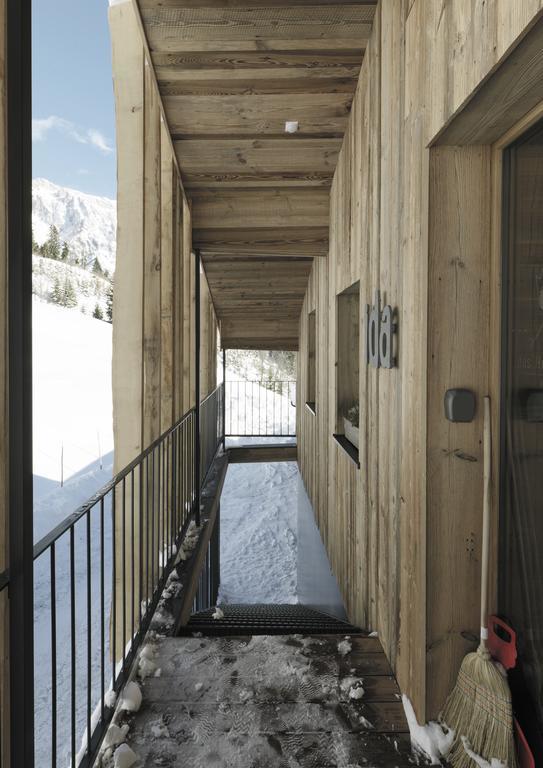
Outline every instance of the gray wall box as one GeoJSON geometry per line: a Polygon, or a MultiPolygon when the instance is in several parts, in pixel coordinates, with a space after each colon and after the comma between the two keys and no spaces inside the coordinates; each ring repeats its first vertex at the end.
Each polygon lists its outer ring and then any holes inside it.
{"type": "Polygon", "coordinates": [[[445,414],[446,418],[452,422],[470,422],[474,419],[476,407],[476,400],[474,392],[467,389],[455,388],[446,391],[444,400],[445,414]]]}

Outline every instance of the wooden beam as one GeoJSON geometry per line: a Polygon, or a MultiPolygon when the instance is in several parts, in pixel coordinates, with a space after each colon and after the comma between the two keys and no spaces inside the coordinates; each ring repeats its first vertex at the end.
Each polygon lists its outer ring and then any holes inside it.
{"type": "Polygon", "coordinates": [[[239,42],[241,47],[248,42],[259,43],[286,41],[291,44],[304,45],[309,39],[312,43],[312,50],[318,50],[317,41],[337,45],[337,41],[347,39],[361,41],[370,39],[374,9],[356,5],[343,4],[331,6],[313,6],[299,7],[282,5],[263,9],[245,8],[189,8],[179,7],[143,9],[141,14],[151,49],[158,51],[174,51],[183,50],[183,44],[199,41],[201,50],[207,45],[209,50],[221,50],[210,46],[214,43],[219,46],[225,43],[239,42]]]}
{"type": "MultiPolygon", "coordinates": [[[[138,0],[138,5],[142,11],[169,8],[181,9],[198,8],[230,9],[240,8],[244,9],[273,8],[295,7],[310,8],[322,6],[328,6],[333,7],[346,5],[345,0],[138,0]]],[[[349,0],[348,6],[356,6],[366,9],[366,18],[369,20],[373,18],[374,10],[378,0],[349,0]]]]}
{"type": "Polygon", "coordinates": [[[180,82],[172,80],[163,80],[160,84],[161,92],[164,97],[175,96],[229,96],[236,95],[245,96],[249,95],[300,94],[347,93],[353,95],[356,85],[356,78],[293,78],[287,81],[270,78],[262,78],[258,79],[248,77],[242,80],[231,80],[226,76],[215,80],[202,80],[198,82],[180,82]]]}
{"type": "Polygon", "coordinates": [[[265,256],[275,256],[288,255],[296,257],[305,256],[328,256],[328,228],[314,228],[282,228],[280,238],[276,229],[233,229],[227,230],[195,229],[193,233],[193,240],[197,247],[200,247],[204,255],[208,251],[214,254],[229,254],[234,253],[265,256]]]}
{"type": "Polygon", "coordinates": [[[194,191],[192,195],[193,213],[193,226],[198,230],[256,229],[260,227],[281,229],[294,227],[328,228],[329,198],[327,189],[295,189],[297,190],[260,190],[257,195],[252,191],[194,191]]]}
{"type": "Polygon", "coordinates": [[[285,120],[299,121],[299,136],[344,134],[353,94],[275,94],[271,95],[237,96],[165,96],[164,103],[171,131],[176,139],[185,135],[232,137],[237,135],[255,138],[268,135],[285,137],[285,120]]]}
{"type": "Polygon", "coordinates": [[[242,336],[223,336],[222,339],[223,348],[228,349],[263,350],[294,351],[298,351],[298,336],[296,335],[281,337],[278,336],[270,337],[264,335],[250,338],[242,336]]]}
{"type": "MultiPolygon", "coordinates": [[[[343,47],[328,52],[318,48],[312,51],[278,51],[257,49],[246,51],[196,51],[188,53],[153,52],[152,57],[157,76],[166,78],[175,73],[187,72],[187,77],[202,71],[205,79],[206,70],[228,70],[230,74],[237,73],[239,77],[243,77],[243,71],[247,69],[255,70],[303,68],[308,70],[315,69],[332,73],[337,70],[350,73],[359,70],[362,59],[363,51],[359,40],[353,50],[343,47]]],[[[179,74],[180,79],[184,75],[179,74]]]]}
{"type": "Polygon", "coordinates": [[[262,174],[273,174],[281,179],[285,173],[307,173],[316,174],[323,171],[327,176],[334,171],[341,145],[341,139],[297,139],[288,143],[291,137],[284,135],[279,139],[242,139],[220,140],[212,139],[175,141],[175,149],[185,175],[189,177],[196,173],[213,174],[220,170],[220,174],[253,174],[257,178],[262,174]]]}
{"type": "Polygon", "coordinates": [[[274,445],[231,447],[227,451],[229,463],[245,463],[268,462],[297,461],[297,448],[296,444],[276,444],[274,445]]]}

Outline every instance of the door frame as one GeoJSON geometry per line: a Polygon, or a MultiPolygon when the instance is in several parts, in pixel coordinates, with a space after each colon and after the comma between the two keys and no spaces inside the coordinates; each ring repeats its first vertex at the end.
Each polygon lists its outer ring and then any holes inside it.
{"type": "Polygon", "coordinates": [[[0,149],[5,155],[6,233],[2,233],[7,247],[7,354],[3,364],[9,368],[7,401],[8,419],[7,456],[9,489],[7,494],[9,622],[8,666],[9,670],[9,730],[0,763],[17,767],[34,765],[34,655],[33,568],[32,391],[32,247],[31,224],[32,158],[31,128],[32,86],[31,65],[32,45],[31,22],[31,0],[5,0],[3,5],[6,52],[5,120],[6,142],[0,149]]]}

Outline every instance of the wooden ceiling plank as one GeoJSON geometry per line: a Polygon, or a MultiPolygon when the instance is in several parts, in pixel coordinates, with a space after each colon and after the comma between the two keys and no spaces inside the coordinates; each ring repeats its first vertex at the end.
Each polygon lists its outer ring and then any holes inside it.
{"type": "MultiPolygon", "coordinates": [[[[343,46],[337,50],[325,51],[318,48],[314,51],[239,51],[228,52],[206,51],[196,51],[192,53],[168,53],[154,52],[151,57],[158,77],[177,77],[177,73],[186,73],[187,78],[202,71],[205,77],[206,70],[227,70],[230,75],[236,73],[243,77],[243,71],[247,69],[254,71],[302,69],[326,71],[333,73],[337,70],[342,71],[359,70],[362,58],[362,52],[359,41],[355,50],[346,50],[343,46]]],[[[183,74],[179,74],[179,78],[183,80],[183,74]]]]}
{"type": "Polygon", "coordinates": [[[222,79],[194,82],[186,82],[164,81],[160,83],[161,91],[164,97],[177,96],[234,96],[289,94],[325,94],[346,93],[352,96],[355,90],[357,82],[355,78],[293,78],[289,80],[283,79],[260,79],[250,78],[242,80],[229,79],[226,73],[222,79]]]}
{"type": "Polygon", "coordinates": [[[250,38],[241,40],[223,39],[206,39],[194,40],[180,39],[175,35],[171,39],[162,42],[159,46],[150,44],[152,53],[170,53],[180,55],[190,53],[221,52],[225,53],[274,52],[307,52],[312,51],[333,52],[337,53],[345,49],[359,54],[361,58],[370,37],[361,36],[342,38],[338,37],[328,39],[319,37],[303,39],[260,38],[250,38]]]}
{"type": "Polygon", "coordinates": [[[263,188],[284,188],[305,186],[305,187],[330,189],[333,178],[333,172],[309,173],[260,173],[256,172],[252,174],[208,174],[184,173],[184,188],[191,191],[203,189],[237,189],[241,188],[257,190],[263,188]]]}
{"type": "Polygon", "coordinates": [[[268,134],[284,134],[285,121],[292,120],[299,121],[299,136],[344,131],[352,102],[350,94],[287,94],[283,95],[248,96],[203,96],[165,97],[164,101],[170,128],[173,134],[198,133],[202,135],[225,134],[250,134],[256,138],[268,134]]]}
{"type": "MultiPolygon", "coordinates": [[[[138,5],[142,11],[147,11],[159,9],[177,9],[200,8],[228,9],[241,8],[270,8],[299,7],[304,8],[309,7],[328,6],[333,7],[346,5],[345,0],[138,0],[138,5]]],[[[348,5],[365,9],[365,19],[372,20],[378,0],[349,0],[348,5]]]]}
{"type": "Polygon", "coordinates": [[[298,66],[278,67],[269,66],[254,68],[249,67],[232,69],[220,68],[192,69],[178,66],[172,67],[156,67],[155,70],[161,89],[183,84],[187,86],[198,84],[214,82],[222,82],[225,78],[234,83],[257,82],[275,82],[287,88],[294,80],[309,83],[313,81],[322,82],[328,80],[358,80],[360,62],[354,64],[331,67],[321,66],[310,67],[303,65],[298,66]]]}
{"type": "Polygon", "coordinates": [[[252,191],[227,191],[216,190],[194,191],[192,198],[192,220],[195,229],[219,229],[304,227],[327,227],[329,215],[329,195],[327,190],[319,189],[300,190],[261,190],[257,195],[252,191]]]}
{"type": "Polygon", "coordinates": [[[224,140],[184,140],[175,142],[175,151],[183,163],[184,172],[188,173],[209,171],[215,173],[219,167],[223,173],[232,172],[259,172],[270,173],[286,171],[297,172],[305,172],[334,171],[341,146],[341,139],[302,139],[288,147],[288,139],[282,139],[224,140]]]}

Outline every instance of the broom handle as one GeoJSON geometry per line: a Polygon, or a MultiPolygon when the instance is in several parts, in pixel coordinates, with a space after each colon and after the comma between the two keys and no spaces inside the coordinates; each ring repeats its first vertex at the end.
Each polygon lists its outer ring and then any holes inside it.
{"type": "Polygon", "coordinates": [[[487,623],[488,601],[488,574],[490,539],[490,503],[491,481],[491,434],[490,411],[490,397],[484,396],[484,403],[483,468],[483,479],[484,483],[483,498],[482,554],[481,595],[481,646],[486,649],[486,641],[488,637],[487,623]]]}

